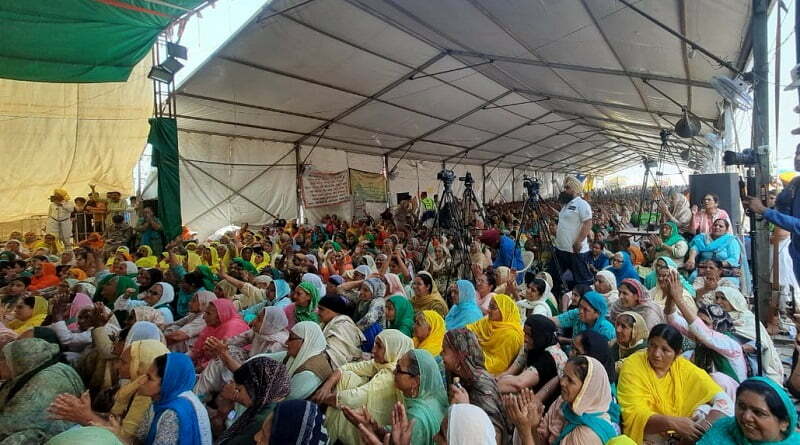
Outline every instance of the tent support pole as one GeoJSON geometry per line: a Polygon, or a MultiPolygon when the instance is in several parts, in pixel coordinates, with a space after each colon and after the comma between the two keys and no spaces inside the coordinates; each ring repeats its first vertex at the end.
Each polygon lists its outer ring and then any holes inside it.
{"type": "Polygon", "coordinates": [[[511,202],[515,201],[516,195],[515,185],[516,181],[515,169],[516,168],[512,167],[511,172],[511,180],[512,178],[511,189],[512,193],[511,198],[511,202]]]}
{"type": "MultiPolygon", "coordinates": [[[[769,94],[768,71],[769,66],[768,43],[768,0],[753,0],[752,15],[752,33],[754,97],[752,131],[752,146],[759,155],[760,166],[756,169],[755,182],[755,187],[760,199],[766,199],[766,189],[770,182],[768,117],[769,103],[769,94]]],[[[769,268],[770,254],[768,247],[769,243],[769,235],[768,224],[766,220],[757,221],[756,243],[759,247],[755,250],[754,277],[756,300],[754,306],[754,313],[757,323],[760,318],[767,324],[767,310],[760,313],[759,308],[767,309],[771,307],[771,288],[769,268]]],[[[761,375],[762,363],[758,359],[758,374],[761,375]]],[[[756,338],[758,351],[760,351],[760,338],[756,338]]],[[[760,329],[756,328],[756,333],[760,333],[760,329]]]]}
{"type": "Polygon", "coordinates": [[[390,205],[390,199],[391,193],[390,188],[389,165],[389,157],[386,153],[381,157],[383,157],[383,166],[385,185],[385,198],[387,209],[390,205]]]}
{"type": "Polygon", "coordinates": [[[297,214],[298,222],[302,224],[303,215],[302,198],[302,180],[303,166],[301,157],[300,148],[301,147],[299,143],[295,143],[294,146],[295,157],[296,171],[296,190],[297,210],[297,214]]]}
{"type": "Polygon", "coordinates": [[[486,169],[485,164],[481,166],[482,178],[482,204],[485,208],[486,204],[486,169]]]}

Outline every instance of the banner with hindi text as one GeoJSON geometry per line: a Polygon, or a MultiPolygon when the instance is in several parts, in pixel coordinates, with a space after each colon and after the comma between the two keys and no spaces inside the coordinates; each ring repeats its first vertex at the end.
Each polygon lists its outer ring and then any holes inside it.
{"type": "Polygon", "coordinates": [[[379,173],[375,173],[353,169],[349,169],[350,181],[350,191],[352,195],[366,202],[386,202],[386,180],[383,174],[379,173]]]}
{"type": "Polygon", "coordinates": [[[302,191],[303,203],[305,207],[309,208],[339,204],[350,200],[349,184],[348,179],[348,170],[344,170],[339,172],[324,172],[312,171],[302,176],[302,191]]]}

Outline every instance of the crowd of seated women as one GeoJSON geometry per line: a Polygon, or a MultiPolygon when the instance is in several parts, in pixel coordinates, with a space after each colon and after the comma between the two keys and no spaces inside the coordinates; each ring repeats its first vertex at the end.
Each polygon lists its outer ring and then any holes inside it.
{"type": "MultiPolygon", "coordinates": [[[[444,236],[427,237],[424,226],[395,226],[393,220],[347,222],[328,216],[318,225],[265,226],[258,231],[245,227],[210,243],[170,241],[158,258],[145,248],[132,253],[124,246],[108,253],[85,245],[68,258],[4,254],[0,338],[0,445],[43,443],[58,444],[509,444],[800,443],[796,410],[783,383],[793,392],[800,378],[797,366],[785,376],[781,356],[765,332],[761,332],[763,377],[759,377],[753,339],[759,326],[734,278],[721,272],[734,266],[732,246],[717,241],[728,236],[723,218],[697,225],[708,230],[689,242],[681,241],[677,222],[666,223],[653,246],[650,269],[635,266],[627,249],[611,253],[603,240],[596,244],[607,265],[598,264],[593,285],[572,285],[543,269],[521,271],[505,266],[492,267],[497,252],[479,242],[470,248],[472,267],[466,277],[457,277],[450,243],[444,236]],[[703,281],[699,287],[680,271],[687,263],[703,281]]],[[[513,205],[493,209],[498,231],[506,229],[502,215],[518,210],[513,205]]]]}

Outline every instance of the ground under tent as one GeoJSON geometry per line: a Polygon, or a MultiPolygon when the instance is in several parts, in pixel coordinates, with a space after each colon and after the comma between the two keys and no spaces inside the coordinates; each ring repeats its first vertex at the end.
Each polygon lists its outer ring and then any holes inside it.
{"type": "MultiPolygon", "coordinates": [[[[445,165],[460,175],[469,170],[475,179],[475,195],[488,201],[521,199],[523,173],[542,178],[544,196],[552,192],[553,181],[567,173],[601,176],[641,162],[643,156],[660,157],[671,163],[703,162],[710,154],[702,134],[689,139],[672,138],[663,153],[658,131],[673,128],[685,108],[702,121],[701,134],[725,131],[719,127],[721,96],[708,84],[713,76],[732,77],[735,73],[663,29],[638,12],[617,0],[525,2],[467,1],[291,0],[271,2],[177,88],[177,110],[182,161],[183,221],[202,235],[231,223],[266,222],[275,216],[294,217],[299,214],[296,187],[297,164],[305,162],[307,171],[337,172],[349,168],[378,173],[390,170],[389,194],[437,190],[436,173],[445,165]]],[[[750,2],[674,1],[635,1],[635,7],[741,70],[749,53],[750,2]]],[[[352,205],[303,209],[311,221],[326,213],[352,214],[352,205]]],[[[386,204],[369,204],[375,210],[386,204]]]]}

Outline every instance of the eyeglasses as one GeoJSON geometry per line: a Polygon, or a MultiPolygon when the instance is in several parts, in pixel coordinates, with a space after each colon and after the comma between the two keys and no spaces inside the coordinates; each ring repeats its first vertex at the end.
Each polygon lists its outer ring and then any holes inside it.
{"type": "Polygon", "coordinates": [[[403,374],[407,375],[411,377],[416,377],[417,375],[409,371],[404,370],[398,366],[396,366],[395,371],[394,369],[395,374],[403,374]]]}

